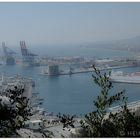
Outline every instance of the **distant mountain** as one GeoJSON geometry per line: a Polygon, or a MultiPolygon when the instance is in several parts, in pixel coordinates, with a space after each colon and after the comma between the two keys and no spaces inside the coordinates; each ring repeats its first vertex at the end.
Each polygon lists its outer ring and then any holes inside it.
{"type": "Polygon", "coordinates": [[[118,40],[114,42],[113,41],[113,45],[115,48],[114,49],[124,50],[135,51],[140,51],[140,36],[137,36],[132,38],[126,39],[118,40]]]}
{"type": "Polygon", "coordinates": [[[136,51],[140,51],[140,36],[136,36],[136,37],[125,39],[115,40],[111,41],[107,41],[92,43],[87,43],[85,47],[91,47],[89,48],[96,47],[102,47],[108,49],[123,50],[136,51]]]}
{"type": "Polygon", "coordinates": [[[115,41],[113,42],[116,43],[124,44],[133,45],[140,45],[140,36],[138,36],[131,38],[127,39],[123,39],[115,41]]]}

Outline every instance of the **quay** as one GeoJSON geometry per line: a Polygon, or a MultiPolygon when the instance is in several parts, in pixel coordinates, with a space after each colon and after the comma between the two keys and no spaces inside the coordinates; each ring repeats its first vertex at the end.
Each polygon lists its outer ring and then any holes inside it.
{"type": "MultiPolygon", "coordinates": [[[[59,76],[64,75],[70,75],[82,73],[87,73],[95,71],[94,70],[94,69],[90,67],[90,68],[76,69],[75,71],[71,71],[70,73],[70,71],[62,72],[56,73],[58,74],[50,75],[50,74],[46,72],[42,72],[41,75],[52,76],[57,76],[61,75],[59,76]]],[[[125,66],[120,66],[106,67],[95,67],[102,71],[105,70],[119,69],[122,68],[136,67],[138,66],[130,65],[123,65],[125,66]]]]}

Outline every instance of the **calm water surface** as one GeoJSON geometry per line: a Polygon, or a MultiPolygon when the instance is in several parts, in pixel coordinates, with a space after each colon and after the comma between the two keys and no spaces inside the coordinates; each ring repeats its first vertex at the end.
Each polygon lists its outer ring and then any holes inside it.
{"type": "MultiPolygon", "coordinates": [[[[56,114],[60,112],[63,113],[82,115],[91,111],[94,109],[93,102],[96,98],[99,93],[99,88],[95,85],[91,75],[93,74],[91,73],[87,73],[77,74],[70,76],[69,75],[57,76],[52,77],[40,75],[42,69],[46,68],[44,67],[23,67],[18,65],[12,66],[7,66],[1,65],[0,68],[0,73],[4,73],[9,76],[20,74],[26,77],[31,77],[36,83],[36,89],[40,94],[41,97],[44,98],[44,102],[43,106],[47,112],[53,112],[56,114]]],[[[102,57],[109,56],[107,57],[120,56],[133,56],[134,54],[135,53],[125,52],[120,52],[109,51],[97,50],[97,48],[95,49],[88,49],[85,53],[85,51],[80,49],[78,52],[77,48],[75,52],[72,48],[72,50],[68,52],[68,50],[63,50],[63,54],[60,53],[59,49],[58,53],[51,51],[48,50],[48,53],[53,55],[64,56],[76,56],[74,55],[81,56],[87,56],[102,57]]],[[[133,101],[138,100],[140,99],[140,85],[130,84],[114,84],[114,88],[111,93],[116,93],[116,92],[121,90],[126,89],[126,94],[129,98],[128,97],[129,101],[133,101]]],[[[130,68],[120,69],[127,72],[129,72],[140,71],[139,67],[135,68],[130,68]]]]}

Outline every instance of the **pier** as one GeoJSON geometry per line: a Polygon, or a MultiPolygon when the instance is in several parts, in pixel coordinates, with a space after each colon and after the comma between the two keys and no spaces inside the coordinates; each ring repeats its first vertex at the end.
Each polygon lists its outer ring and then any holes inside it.
{"type": "MultiPolygon", "coordinates": [[[[87,73],[92,72],[95,70],[91,67],[89,68],[77,69],[73,71],[68,71],[62,72],[56,73],[58,74],[50,75],[50,74],[46,72],[42,72],[41,75],[52,76],[57,76],[61,75],[59,76],[64,75],[70,75],[82,73],[87,73]]],[[[134,67],[138,67],[134,65],[123,65],[125,66],[120,66],[106,67],[95,67],[102,71],[103,70],[107,70],[118,69],[123,68],[134,67]]]]}

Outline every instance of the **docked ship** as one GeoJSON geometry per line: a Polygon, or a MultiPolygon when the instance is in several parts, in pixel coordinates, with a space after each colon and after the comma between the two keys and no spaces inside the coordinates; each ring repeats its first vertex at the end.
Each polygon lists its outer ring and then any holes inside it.
{"type": "Polygon", "coordinates": [[[140,84],[140,72],[130,73],[132,74],[125,73],[121,71],[116,71],[118,72],[112,72],[110,78],[110,79],[112,82],[125,83],[136,84],[140,84]]]}

